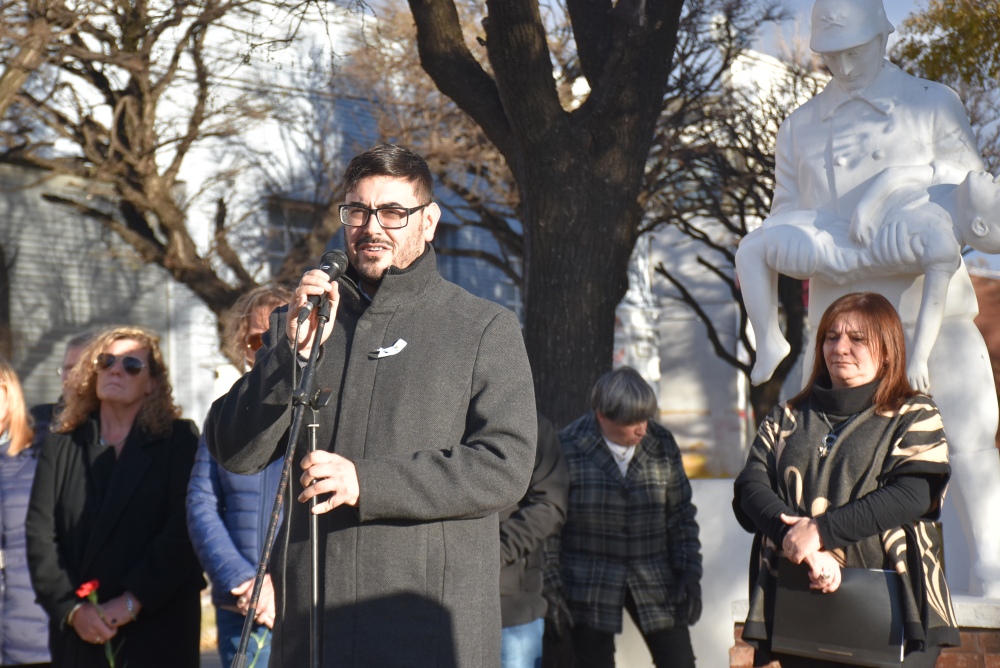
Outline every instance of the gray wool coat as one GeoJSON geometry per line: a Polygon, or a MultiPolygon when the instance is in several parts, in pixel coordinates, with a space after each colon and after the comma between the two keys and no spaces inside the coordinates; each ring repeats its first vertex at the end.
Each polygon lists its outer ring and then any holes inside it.
{"type": "MultiPolygon", "coordinates": [[[[358,295],[351,270],[340,280],[341,300],[333,332],[321,351],[317,385],[334,391],[331,403],[319,411],[318,446],[340,454],[355,463],[360,487],[359,505],[320,514],[323,666],[499,666],[500,627],[498,511],[517,502],[524,494],[532,471],[537,428],[531,375],[517,319],[512,312],[468,293],[440,277],[431,247],[406,270],[390,269],[370,305],[358,295]],[[393,355],[378,352],[402,341],[407,345],[393,355]]],[[[285,314],[275,312],[270,333],[271,344],[259,354],[254,368],[213,406],[206,429],[210,451],[226,469],[240,473],[255,473],[283,455],[290,422],[291,369],[297,364],[284,333],[285,314]]],[[[308,444],[304,428],[293,468],[291,498],[271,562],[278,609],[271,666],[308,666],[309,584],[308,508],[294,499],[301,491],[298,463],[308,444]]]]}

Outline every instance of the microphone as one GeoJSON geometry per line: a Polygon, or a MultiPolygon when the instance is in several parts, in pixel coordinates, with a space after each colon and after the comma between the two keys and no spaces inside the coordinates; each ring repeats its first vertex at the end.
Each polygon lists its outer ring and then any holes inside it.
{"type": "MultiPolygon", "coordinates": [[[[337,249],[326,253],[321,257],[319,269],[327,273],[331,282],[340,277],[346,270],[348,266],[348,259],[344,251],[337,249]]],[[[309,316],[312,310],[319,304],[322,297],[321,295],[311,295],[305,305],[300,308],[297,318],[299,324],[302,324],[309,316]]]]}

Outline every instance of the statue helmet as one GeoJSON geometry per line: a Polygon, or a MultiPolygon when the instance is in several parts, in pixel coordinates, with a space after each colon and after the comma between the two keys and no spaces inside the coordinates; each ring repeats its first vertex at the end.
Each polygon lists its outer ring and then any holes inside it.
{"type": "Polygon", "coordinates": [[[887,18],[882,0],[815,0],[811,17],[811,34],[810,49],[817,53],[831,53],[841,51],[867,43],[879,35],[886,37],[895,30],[887,18]]]}

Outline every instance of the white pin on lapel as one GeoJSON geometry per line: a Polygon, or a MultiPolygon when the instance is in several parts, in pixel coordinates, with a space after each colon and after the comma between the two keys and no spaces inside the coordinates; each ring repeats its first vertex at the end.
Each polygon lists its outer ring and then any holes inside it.
{"type": "Polygon", "coordinates": [[[402,351],[407,346],[407,342],[400,338],[395,343],[388,347],[384,348],[380,348],[373,352],[377,358],[381,358],[395,355],[402,351]]]}

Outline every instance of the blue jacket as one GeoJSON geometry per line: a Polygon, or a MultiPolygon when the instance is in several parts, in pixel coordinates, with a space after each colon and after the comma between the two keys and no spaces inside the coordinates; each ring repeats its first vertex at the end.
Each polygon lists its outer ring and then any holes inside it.
{"type": "Polygon", "coordinates": [[[254,577],[262,548],[268,521],[280,477],[282,461],[278,460],[259,473],[252,475],[239,475],[223,470],[208,452],[205,434],[201,435],[186,498],[188,531],[196,553],[212,584],[213,601],[216,605],[235,606],[236,597],[229,593],[233,588],[254,577]]]}
{"type": "Polygon", "coordinates": [[[35,600],[35,594],[31,584],[26,555],[25,521],[30,492],[38,460],[37,444],[12,457],[8,455],[9,440],[5,434],[0,440],[0,537],[2,548],[0,552],[0,664],[46,663],[50,661],[48,646],[48,616],[35,600]]]}

